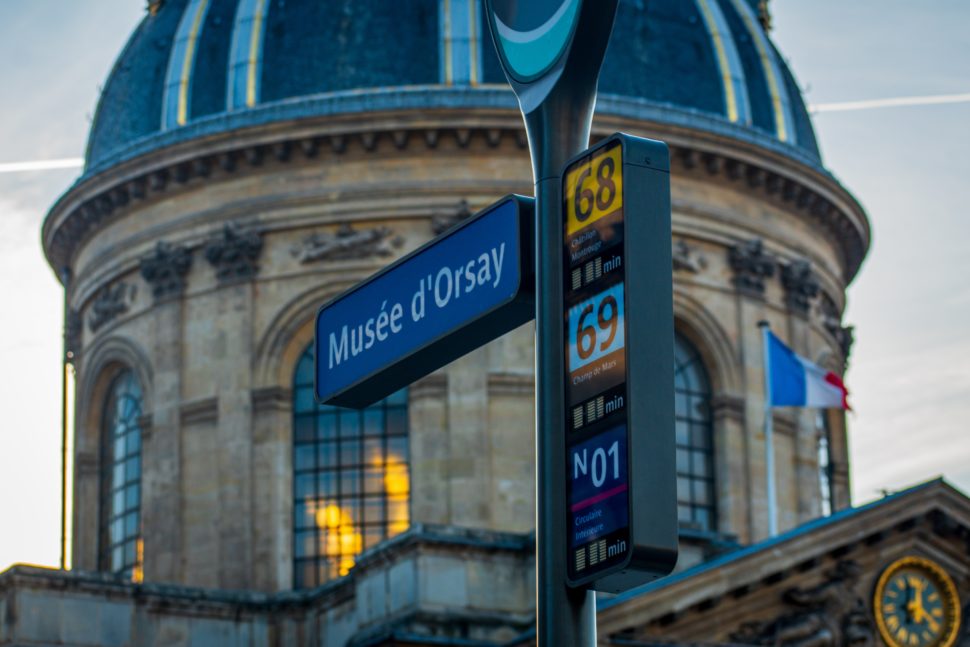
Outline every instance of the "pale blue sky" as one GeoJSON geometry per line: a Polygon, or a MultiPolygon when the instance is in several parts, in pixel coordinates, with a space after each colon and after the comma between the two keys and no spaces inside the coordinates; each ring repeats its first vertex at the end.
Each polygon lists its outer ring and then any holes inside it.
{"type": "MultiPolygon", "coordinates": [[[[868,209],[874,232],[871,254],[849,292],[848,323],[856,325],[857,339],[847,378],[856,413],[849,418],[855,502],[873,499],[881,488],[896,489],[942,474],[966,491],[970,489],[970,267],[970,127],[970,102],[958,104],[819,113],[814,118],[825,162],[868,209]]],[[[0,539],[0,571],[12,562],[57,563],[59,528],[59,464],[61,291],[41,253],[38,230],[46,210],[77,175],[76,169],[36,173],[0,173],[0,293],[4,302],[0,324],[0,507],[5,531],[0,539]]],[[[776,42],[792,66],[811,104],[919,95],[970,93],[970,2],[956,0],[773,0],[776,42]]],[[[81,156],[100,84],[143,11],[143,0],[0,0],[0,163],[81,156]]]]}

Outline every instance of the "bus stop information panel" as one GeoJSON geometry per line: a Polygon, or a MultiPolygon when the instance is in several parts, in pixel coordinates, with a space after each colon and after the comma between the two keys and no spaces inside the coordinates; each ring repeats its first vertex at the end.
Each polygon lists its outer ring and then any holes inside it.
{"type": "Polygon", "coordinates": [[[668,150],[663,143],[617,134],[568,163],[563,174],[564,407],[566,431],[567,581],[571,586],[587,586],[604,591],[619,592],[671,572],[677,557],[676,483],[674,470],[672,277],[668,150]]]}

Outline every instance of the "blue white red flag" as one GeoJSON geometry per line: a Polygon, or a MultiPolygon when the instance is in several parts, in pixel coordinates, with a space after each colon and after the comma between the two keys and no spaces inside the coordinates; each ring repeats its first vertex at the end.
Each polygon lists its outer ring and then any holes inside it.
{"type": "Polygon", "coordinates": [[[821,367],[798,355],[783,343],[770,330],[765,329],[766,368],[769,385],[770,407],[783,407],[788,406],[801,407],[850,409],[847,400],[847,389],[838,375],[821,367]]]}

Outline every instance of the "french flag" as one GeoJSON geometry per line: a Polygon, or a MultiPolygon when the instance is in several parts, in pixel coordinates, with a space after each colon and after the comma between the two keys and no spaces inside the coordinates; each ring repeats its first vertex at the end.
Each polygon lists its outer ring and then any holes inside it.
{"type": "Polygon", "coordinates": [[[778,339],[769,329],[764,327],[765,341],[766,369],[769,405],[773,407],[784,407],[788,406],[801,407],[850,409],[847,400],[848,392],[840,377],[834,373],[826,370],[798,355],[778,339]]]}

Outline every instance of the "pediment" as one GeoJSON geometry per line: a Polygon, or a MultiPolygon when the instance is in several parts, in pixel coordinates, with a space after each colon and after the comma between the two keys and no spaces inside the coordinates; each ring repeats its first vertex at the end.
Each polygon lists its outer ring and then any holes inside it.
{"type": "MultiPolygon", "coordinates": [[[[598,601],[598,632],[600,645],[716,644],[721,645],[800,645],[816,647],[831,645],[883,645],[873,614],[873,593],[879,576],[889,564],[905,556],[922,557],[940,566],[955,582],[965,619],[970,608],[970,499],[940,479],[886,497],[874,503],[836,513],[616,597],[598,601]]],[[[965,621],[955,644],[970,645],[970,632],[965,621]]]]}

